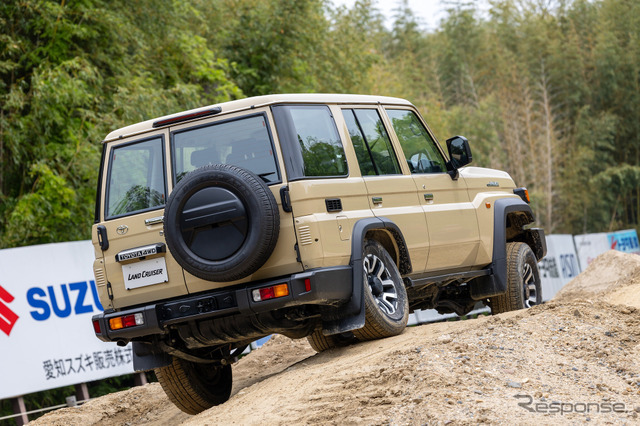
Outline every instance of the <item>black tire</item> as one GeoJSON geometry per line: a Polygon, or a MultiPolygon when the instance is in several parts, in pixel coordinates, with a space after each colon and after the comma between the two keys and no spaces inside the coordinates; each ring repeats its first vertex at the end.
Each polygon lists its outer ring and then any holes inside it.
{"type": "Polygon", "coordinates": [[[352,331],[358,340],[370,340],[402,334],[408,321],[409,307],[405,286],[395,263],[381,244],[374,240],[367,240],[363,251],[364,285],[363,293],[365,313],[365,327],[352,331]]]}
{"type": "Polygon", "coordinates": [[[308,344],[317,352],[322,352],[329,349],[333,348],[337,346],[337,344],[333,336],[326,336],[322,333],[322,329],[316,329],[311,335],[307,336],[308,344]]]}
{"type": "Polygon", "coordinates": [[[336,335],[327,336],[322,333],[322,328],[317,328],[311,335],[307,336],[308,343],[316,352],[320,352],[337,347],[343,347],[355,342],[355,338],[353,332],[347,332],[336,335]]]}
{"type": "Polygon", "coordinates": [[[214,406],[226,402],[230,397],[232,386],[232,372],[231,365],[219,366],[208,364],[195,363],[174,357],[171,365],[155,369],[156,376],[164,391],[173,404],[177,406],[180,410],[188,414],[194,415],[214,406]]]}
{"type": "Polygon", "coordinates": [[[527,244],[519,242],[507,243],[507,290],[505,294],[491,298],[490,302],[492,314],[497,314],[527,308],[542,303],[542,299],[541,282],[537,264],[537,260],[532,250],[527,244]]]}
{"type": "Polygon", "coordinates": [[[202,167],[186,175],[175,187],[166,203],[164,218],[164,229],[167,246],[172,255],[183,268],[193,275],[206,280],[220,282],[234,281],[247,277],[259,269],[268,259],[277,244],[279,229],[279,212],[277,203],[273,195],[262,179],[249,171],[232,165],[215,164],[202,167]]]}

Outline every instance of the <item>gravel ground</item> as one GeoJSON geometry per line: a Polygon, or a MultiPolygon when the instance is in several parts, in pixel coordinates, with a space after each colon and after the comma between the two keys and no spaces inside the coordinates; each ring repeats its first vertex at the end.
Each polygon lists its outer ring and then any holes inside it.
{"type": "Polygon", "coordinates": [[[338,348],[317,355],[304,340],[294,341],[279,335],[234,365],[234,390],[230,401],[195,416],[186,415],[173,406],[156,383],[97,398],[78,408],[66,408],[48,414],[32,423],[38,425],[81,425],[102,424],[117,425],[312,424],[537,424],[638,424],[640,412],[640,257],[610,251],[597,259],[586,271],[565,287],[557,300],[531,309],[475,319],[410,327],[401,336],[338,348]]]}

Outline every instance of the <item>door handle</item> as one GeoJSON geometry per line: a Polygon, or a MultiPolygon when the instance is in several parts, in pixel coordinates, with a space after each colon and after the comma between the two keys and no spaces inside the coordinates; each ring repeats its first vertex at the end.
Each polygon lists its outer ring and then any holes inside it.
{"type": "Polygon", "coordinates": [[[434,195],[431,193],[428,193],[424,194],[424,197],[425,201],[433,201],[434,199],[434,195]]]}
{"type": "Polygon", "coordinates": [[[145,219],[145,225],[147,226],[151,226],[157,224],[163,223],[164,221],[164,217],[162,216],[158,216],[160,217],[148,218],[150,219],[145,219]]]}
{"type": "Polygon", "coordinates": [[[379,205],[377,204],[382,204],[383,200],[382,197],[378,196],[374,196],[376,197],[372,197],[372,200],[373,204],[379,205]]]}

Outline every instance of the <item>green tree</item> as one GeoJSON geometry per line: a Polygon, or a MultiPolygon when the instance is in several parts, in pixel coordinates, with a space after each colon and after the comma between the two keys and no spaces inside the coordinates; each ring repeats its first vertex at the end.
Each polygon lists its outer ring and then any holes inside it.
{"type": "Polygon", "coordinates": [[[165,0],[148,0],[139,2],[86,0],[73,2],[25,0],[2,2],[0,9],[0,247],[87,238],[90,229],[101,140],[111,129],[175,111],[242,96],[240,90],[226,77],[228,70],[227,62],[216,55],[208,46],[204,38],[191,32],[191,24],[202,20],[197,11],[184,3],[165,0]]]}

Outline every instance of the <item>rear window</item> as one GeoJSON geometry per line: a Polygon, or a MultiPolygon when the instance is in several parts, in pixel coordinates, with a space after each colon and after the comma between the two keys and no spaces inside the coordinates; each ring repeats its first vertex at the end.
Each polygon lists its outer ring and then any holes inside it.
{"type": "Polygon", "coordinates": [[[109,176],[107,188],[106,217],[110,218],[157,208],[164,205],[166,192],[165,183],[165,170],[163,158],[163,141],[161,137],[151,139],[114,148],[110,154],[109,176]]]}
{"type": "Polygon", "coordinates": [[[174,182],[178,182],[189,172],[209,164],[232,164],[251,171],[263,179],[267,184],[279,182],[280,178],[277,166],[271,139],[264,115],[255,115],[229,121],[218,122],[208,125],[177,132],[173,136],[173,140],[174,182]]]}
{"type": "Polygon", "coordinates": [[[289,155],[284,158],[288,168],[289,178],[293,180],[306,177],[333,177],[346,176],[348,172],[347,162],[343,147],[334,119],[328,106],[324,105],[287,105],[273,107],[275,121],[281,142],[285,143],[289,155]]]}

